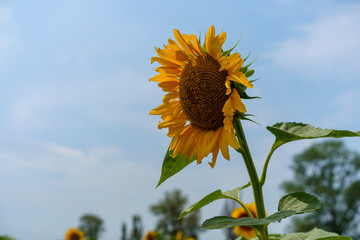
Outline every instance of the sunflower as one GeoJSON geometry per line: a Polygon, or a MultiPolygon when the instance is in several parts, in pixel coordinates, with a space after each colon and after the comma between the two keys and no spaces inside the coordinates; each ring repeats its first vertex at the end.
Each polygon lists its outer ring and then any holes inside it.
{"type": "Polygon", "coordinates": [[[236,139],[232,122],[236,111],[245,113],[246,109],[234,84],[240,84],[246,87],[253,87],[252,83],[248,80],[244,73],[240,71],[244,62],[239,53],[234,53],[230,55],[230,51],[223,51],[222,46],[226,38],[225,32],[215,36],[215,28],[211,26],[206,35],[203,47],[195,35],[182,34],[174,28],[175,41],[169,38],[168,45],[164,45],[164,49],[154,48],[159,56],[151,58],[151,63],[156,61],[162,66],[155,68],[159,74],[151,78],[150,81],[159,82],[158,86],[167,93],[163,98],[163,104],[151,111],[150,115],[161,115],[162,121],[158,124],[158,128],[168,128],[168,136],[173,138],[169,150],[173,150],[174,157],[181,153],[187,160],[194,155],[198,164],[201,163],[202,159],[212,153],[212,162],[208,163],[214,168],[219,150],[225,159],[230,160],[228,145],[236,149],[240,146],[236,139]]]}
{"type": "Polygon", "coordinates": [[[176,235],[175,239],[178,240],[182,240],[183,238],[183,232],[180,230],[178,230],[176,234],[176,235]]]}
{"type": "Polygon", "coordinates": [[[65,236],[65,240],[85,240],[84,235],[85,234],[81,231],[75,228],[71,228],[66,232],[65,236]]]}
{"type": "MultiPolygon", "coordinates": [[[[234,228],[234,234],[238,236],[242,236],[248,239],[255,238],[256,236],[255,231],[252,227],[244,226],[237,226],[235,227],[234,228]]],[[[244,208],[235,208],[232,213],[231,216],[235,218],[249,217],[244,208]]],[[[254,218],[257,218],[257,214],[256,209],[255,202],[251,204],[246,204],[246,206],[250,211],[254,218]]]]}
{"type": "Polygon", "coordinates": [[[149,231],[144,235],[143,240],[156,240],[157,238],[157,233],[154,231],[149,231]]]}

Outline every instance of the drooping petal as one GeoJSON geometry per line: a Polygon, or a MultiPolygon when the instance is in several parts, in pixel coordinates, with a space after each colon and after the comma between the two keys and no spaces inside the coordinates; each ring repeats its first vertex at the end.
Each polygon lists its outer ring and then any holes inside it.
{"type": "Polygon", "coordinates": [[[252,88],[253,88],[253,86],[251,82],[247,79],[244,73],[240,72],[237,72],[232,74],[227,77],[230,81],[233,81],[241,84],[247,87],[252,88]]]}
{"type": "Polygon", "coordinates": [[[215,145],[212,151],[212,162],[209,162],[210,167],[214,168],[214,167],[216,163],[217,158],[219,150],[219,146],[217,145],[215,145]]]}
{"type": "Polygon", "coordinates": [[[228,147],[228,143],[227,143],[225,130],[224,128],[220,128],[221,130],[220,135],[218,140],[218,144],[220,148],[222,154],[225,159],[230,160],[229,150],[228,147]]]}
{"type": "Polygon", "coordinates": [[[238,141],[237,140],[235,136],[234,130],[230,131],[225,131],[226,139],[229,145],[235,149],[238,149],[239,145],[240,146],[238,141]]]}
{"type": "Polygon", "coordinates": [[[244,62],[241,57],[239,53],[235,53],[230,56],[229,57],[228,59],[230,63],[227,67],[226,70],[229,74],[233,74],[234,73],[239,72],[239,71],[242,66],[244,62]]]}
{"type": "Polygon", "coordinates": [[[242,101],[241,100],[240,95],[239,95],[237,90],[236,90],[232,91],[232,92],[230,96],[231,100],[231,104],[232,104],[234,108],[240,112],[244,113],[246,112],[246,108],[242,101]]]}

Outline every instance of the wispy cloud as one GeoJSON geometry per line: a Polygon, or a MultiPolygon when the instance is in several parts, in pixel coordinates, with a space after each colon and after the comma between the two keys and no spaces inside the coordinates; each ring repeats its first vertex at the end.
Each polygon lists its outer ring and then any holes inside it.
{"type": "MultiPolygon", "coordinates": [[[[358,112],[359,107],[358,104],[360,101],[360,89],[353,89],[351,90],[345,91],[335,96],[332,102],[332,107],[333,105],[335,110],[328,116],[323,120],[323,125],[327,125],[333,128],[342,128],[345,126],[350,126],[354,125],[358,128],[357,124],[360,120],[360,116],[358,112]]],[[[358,130],[357,128],[352,130],[358,130]]]]}
{"type": "MultiPolygon", "coordinates": [[[[30,240],[45,236],[55,239],[59,239],[68,227],[78,225],[77,221],[81,214],[92,212],[98,214],[104,218],[107,230],[105,238],[112,239],[118,238],[118,231],[121,221],[128,221],[134,213],[141,214],[148,230],[153,227],[154,219],[148,210],[149,206],[161,198],[164,191],[179,188],[179,181],[184,186],[192,186],[184,190],[184,194],[192,196],[189,205],[217,188],[228,190],[230,182],[234,182],[234,188],[240,182],[246,183],[246,172],[239,162],[234,159],[230,169],[230,164],[220,158],[217,167],[216,172],[207,165],[205,159],[202,165],[193,164],[182,172],[175,176],[155,191],[155,187],[160,171],[160,164],[152,164],[146,161],[127,159],[121,149],[112,146],[94,147],[83,150],[73,147],[46,142],[14,138],[11,140],[0,138],[0,157],[2,165],[0,172],[1,177],[9,180],[9,182],[0,182],[0,188],[8,194],[0,199],[0,211],[7,216],[6,222],[0,221],[0,226],[6,228],[7,233],[20,239],[30,240]],[[37,218],[48,219],[40,224],[32,219],[35,214],[37,218]],[[23,230],[18,232],[16,226],[21,226],[23,230]],[[26,231],[28,235],[18,235],[24,233],[26,231]]],[[[208,218],[218,214],[224,202],[217,202],[214,208],[207,208],[201,217],[208,218]]],[[[222,236],[220,232],[211,232],[210,235],[222,236]]],[[[247,197],[247,201],[252,200],[247,197]]]]}
{"type": "Polygon", "coordinates": [[[5,25],[9,23],[10,23],[13,13],[12,9],[10,7],[0,6],[0,25],[5,25]]]}
{"type": "Polygon", "coordinates": [[[339,72],[347,75],[350,73],[359,72],[358,64],[360,61],[360,30],[359,26],[360,20],[360,4],[355,4],[345,7],[341,7],[341,12],[338,9],[329,11],[321,16],[313,23],[300,26],[295,29],[297,36],[289,38],[276,44],[274,49],[264,54],[265,57],[269,58],[277,65],[297,71],[314,73],[315,72],[327,71],[330,73],[339,72]]]}
{"type": "Polygon", "coordinates": [[[20,47],[21,45],[20,40],[19,40],[16,28],[13,23],[13,12],[12,8],[4,6],[0,6],[0,70],[6,65],[20,47]]]}

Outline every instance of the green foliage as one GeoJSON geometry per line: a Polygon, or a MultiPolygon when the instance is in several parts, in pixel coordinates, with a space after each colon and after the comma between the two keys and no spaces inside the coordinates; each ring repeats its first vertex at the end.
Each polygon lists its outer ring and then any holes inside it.
{"type": "Polygon", "coordinates": [[[183,156],[179,154],[175,157],[173,157],[173,153],[172,149],[171,151],[168,150],[163,161],[162,169],[160,178],[158,182],[157,187],[161,185],[166,180],[180,171],[195,160],[195,157],[187,161],[185,160],[183,156]]]}
{"type": "Polygon", "coordinates": [[[283,122],[281,123],[276,123],[275,125],[266,127],[268,130],[275,135],[276,139],[274,145],[275,149],[276,148],[286,143],[293,141],[305,139],[310,139],[330,137],[336,138],[347,137],[360,137],[360,131],[355,132],[344,130],[340,130],[326,129],[316,128],[308,124],[299,123],[291,122],[283,122]]]}
{"type": "Polygon", "coordinates": [[[321,206],[320,202],[317,197],[307,193],[303,192],[294,192],[296,193],[291,193],[281,198],[278,205],[278,211],[285,210],[293,210],[298,214],[310,212],[320,208],[321,206]]]}
{"type": "Polygon", "coordinates": [[[175,190],[172,192],[166,192],[164,199],[160,200],[157,204],[152,205],[150,209],[152,213],[159,217],[156,227],[156,231],[162,232],[164,236],[168,238],[175,237],[178,231],[182,231],[185,236],[191,236],[197,238],[197,234],[200,229],[199,224],[199,211],[194,212],[190,215],[182,219],[178,219],[182,209],[184,208],[187,203],[187,197],[182,195],[181,190],[175,190]]]}
{"type": "Polygon", "coordinates": [[[215,200],[222,199],[226,198],[234,200],[238,202],[240,199],[240,190],[241,190],[251,185],[249,184],[248,184],[238,188],[225,192],[220,191],[222,190],[217,190],[209,194],[199,201],[186,209],[181,213],[179,219],[183,218],[184,216],[201,208],[215,200]]]}
{"type": "Polygon", "coordinates": [[[130,234],[128,237],[127,230],[127,226],[124,222],[122,225],[122,231],[121,240],[141,240],[144,232],[143,229],[144,229],[143,226],[141,218],[139,215],[134,215],[132,218],[132,228],[130,232],[130,234]]]}
{"type": "Polygon", "coordinates": [[[293,181],[287,181],[282,184],[282,188],[287,192],[296,191],[306,191],[318,196],[322,204],[322,208],[317,212],[302,218],[295,218],[293,221],[294,231],[308,231],[314,227],[318,227],[331,232],[335,232],[341,235],[348,235],[356,239],[360,239],[359,221],[360,207],[360,155],[347,149],[341,141],[327,141],[320,143],[316,143],[302,153],[295,156],[292,168],[295,175],[293,181]]]}
{"type": "Polygon", "coordinates": [[[99,217],[95,215],[91,214],[84,214],[80,219],[80,221],[79,230],[83,231],[86,239],[93,240],[97,240],[102,232],[104,231],[103,222],[103,220],[99,217]]]}
{"type": "Polygon", "coordinates": [[[239,219],[231,217],[225,216],[216,217],[206,220],[202,225],[202,229],[206,230],[209,229],[218,229],[239,226],[252,226],[254,227],[262,225],[267,225],[275,222],[279,222],[283,219],[296,214],[300,214],[312,211],[320,208],[320,202],[316,197],[306,193],[302,192],[298,192],[296,193],[292,193],[285,196],[279,201],[278,209],[279,211],[265,218],[259,219],[248,217],[239,218],[239,219]]]}
{"type": "Polygon", "coordinates": [[[324,230],[319,229],[315,228],[314,229],[308,232],[294,233],[289,234],[281,238],[281,240],[351,240],[351,238],[346,236],[339,236],[338,234],[324,231],[324,230]]]}
{"type": "Polygon", "coordinates": [[[1,235],[0,238],[0,240],[16,240],[16,239],[9,236],[3,235],[1,235]]]}
{"type": "MultiPolygon", "coordinates": [[[[223,202],[225,202],[224,206],[221,212],[221,215],[224,216],[231,216],[231,215],[234,210],[234,209],[238,207],[238,203],[237,202],[232,200],[233,199],[227,199],[223,202]]],[[[237,238],[237,237],[234,232],[234,229],[232,228],[225,228],[223,229],[222,229],[226,237],[225,239],[228,240],[236,240],[237,238]]]]}

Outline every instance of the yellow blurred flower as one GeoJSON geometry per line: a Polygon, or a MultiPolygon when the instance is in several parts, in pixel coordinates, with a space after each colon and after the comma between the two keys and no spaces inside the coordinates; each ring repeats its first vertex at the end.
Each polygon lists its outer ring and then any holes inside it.
{"type": "Polygon", "coordinates": [[[144,235],[143,240],[156,240],[157,238],[157,233],[154,231],[149,231],[144,235]]]}
{"type": "MultiPolygon", "coordinates": [[[[256,234],[254,228],[246,226],[236,226],[235,228],[234,226],[234,231],[235,235],[240,236],[242,236],[248,239],[255,238],[256,236],[256,234]]],[[[235,218],[249,217],[244,208],[235,208],[232,213],[231,216],[235,218]]],[[[254,218],[257,218],[257,214],[256,209],[255,202],[251,204],[246,204],[246,206],[250,211],[254,218]]]]}
{"type": "Polygon", "coordinates": [[[176,239],[177,240],[182,240],[183,238],[183,233],[181,230],[177,231],[175,240],[176,239]]]}
{"type": "Polygon", "coordinates": [[[71,228],[66,232],[65,236],[65,240],[85,240],[84,235],[85,234],[81,231],[75,228],[71,228]]]}
{"type": "Polygon", "coordinates": [[[170,146],[174,157],[180,153],[186,160],[195,155],[198,164],[211,153],[213,157],[210,166],[214,168],[219,150],[225,159],[230,160],[228,145],[236,149],[240,146],[236,139],[232,121],[236,110],[242,113],[246,112],[245,106],[242,102],[239,94],[235,88],[233,82],[249,87],[254,86],[240,70],[244,62],[239,53],[227,54],[221,50],[226,37],[225,31],[215,37],[215,29],[212,25],[207,32],[204,46],[201,46],[195,34],[182,34],[174,28],[174,36],[176,41],[169,39],[163,50],[155,47],[158,57],[151,58],[151,62],[157,61],[161,66],[155,69],[159,74],[151,78],[150,81],[158,82],[163,91],[168,93],[163,97],[163,104],[151,111],[151,115],[161,115],[162,120],[157,128],[168,128],[168,136],[174,139],[170,146]]]}

